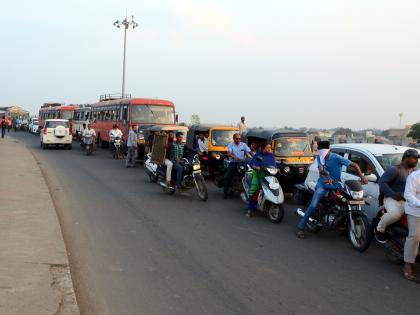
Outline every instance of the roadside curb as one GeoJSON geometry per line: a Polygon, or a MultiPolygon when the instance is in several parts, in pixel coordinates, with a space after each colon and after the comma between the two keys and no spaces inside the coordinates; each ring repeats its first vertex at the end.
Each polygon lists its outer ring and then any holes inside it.
{"type": "Polygon", "coordinates": [[[0,183],[1,200],[0,211],[0,314],[80,314],[70,272],[68,256],[56,210],[46,178],[33,153],[22,142],[10,137],[0,140],[0,159],[2,163],[2,179],[0,183]]]}

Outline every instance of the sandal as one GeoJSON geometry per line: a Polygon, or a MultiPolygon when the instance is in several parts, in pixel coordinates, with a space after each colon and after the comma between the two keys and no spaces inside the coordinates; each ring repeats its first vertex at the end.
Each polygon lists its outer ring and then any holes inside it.
{"type": "Polygon", "coordinates": [[[415,275],[414,274],[403,271],[403,276],[406,280],[415,282],[419,282],[418,281],[415,275]]]}
{"type": "Polygon", "coordinates": [[[297,232],[297,237],[300,239],[304,239],[305,237],[304,231],[300,230],[297,232]]]}

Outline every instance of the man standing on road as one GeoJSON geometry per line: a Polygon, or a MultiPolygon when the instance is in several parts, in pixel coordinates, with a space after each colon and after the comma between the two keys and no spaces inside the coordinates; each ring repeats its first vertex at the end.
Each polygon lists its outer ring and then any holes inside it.
{"type": "Polygon", "coordinates": [[[413,281],[417,281],[413,270],[413,266],[418,253],[420,241],[420,169],[408,176],[404,196],[406,200],[405,207],[405,212],[407,216],[409,233],[406,239],[404,250],[404,260],[405,264],[403,270],[404,277],[408,280],[413,281]]]}
{"type": "Polygon", "coordinates": [[[305,212],[304,216],[298,224],[298,229],[297,236],[302,239],[305,238],[304,230],[307,222],[313,211],[315,210],[319,203],[329,190],[334,190],[341,186],[341,170],[343,165],[347,167],[351,165],[355,169],[363,184],[367,184],[368,182],[364,177],[359,166],[355,163],[335,153],[331,153],[329,149],[320,150],[317,158],[320,177],[319,178],[310,205],[305,212]]]}
{"type": "Polygon", "coordinates": [[[136,156],[137,150],[137,134],[135,130],[136,126],[130,126],[128,135],[127,140],[127,151],[126,168],[135,167],[136,156]]]}
{"type": "Polygon", "coordinates": [[[172,144],[172,149],[171,158],[175,167],[176,173],[176,188],[179,192],[181,189],[183,172],[184,168],[182,163],[182,159],[184,155],[184,151],[183,134],[182,132],[177,132],[175,136],[176,137],[176,141],[172,144]]]}
{"type": "Polygon", "coordinates": [[[7,123],[5,119],[5,116],[3,116],[0,122],[1,134],[1,138],[4,138],[7,126],[7,123]]]}
{"type": "Polygon", "coordinates": [[[233,160],[229,164],[224,177],[224,198],[227,199],[229,193],[229,189],[234,175],[237,169],[238,162],[245,160],[246,154],[250,154],[251,150],[246,143],[241,142],[241,137],[239,133],[235,133],[233,137],[234,142],[233,142],[228,145],[228,149],[227,156],[233,160]]]}
{"type": "Polygon", "coordinates": [[[238,124],[239,132],[241,135],[247,131],[247,126],[245,122],[245,117],[243,116],[242,115],[241,120],[238,124]]]}
{"type": "Polygon", "coordinates": [[[381,218],[375,231],[375,237],[378,242],[384,244],[386,241],[385,231],[388,226],[400,220],[404,212],[404,207],[405,201],[403,197],[407,178],[417,165],[418,159],[418,152],[413,149],[409,149],[404,152],[400,165],[388,168],[379,180],[379,184],[381,193],[384,197],[383,204],[386,210],[386,212],[381,218]]]}

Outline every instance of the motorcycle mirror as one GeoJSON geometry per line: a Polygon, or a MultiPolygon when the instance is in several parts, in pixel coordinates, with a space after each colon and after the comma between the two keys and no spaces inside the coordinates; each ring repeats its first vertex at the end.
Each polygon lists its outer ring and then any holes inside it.
{"type": "Polygon", "coordinates": [[[364,177],[370,182],[376,182],[378,179],[376,175],[372,173],[364,177]]]}

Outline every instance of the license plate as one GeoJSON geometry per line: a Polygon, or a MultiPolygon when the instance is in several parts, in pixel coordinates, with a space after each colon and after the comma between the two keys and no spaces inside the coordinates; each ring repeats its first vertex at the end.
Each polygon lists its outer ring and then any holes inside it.
{"type": "Polygon", "coordinates": [[[365,204],[365,201],[363,200],[351,200],[350,199],[349,204],[356,205],[361,205],[365,204]]]}

